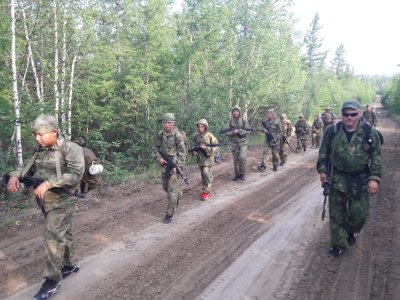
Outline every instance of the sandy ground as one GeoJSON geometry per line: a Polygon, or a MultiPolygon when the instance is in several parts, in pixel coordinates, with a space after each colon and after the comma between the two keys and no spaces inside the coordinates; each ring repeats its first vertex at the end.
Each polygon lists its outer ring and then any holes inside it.
{"type": "MultiPolygon", "coordinates": [[[[166,203],[159,179],[96,193],[80,204],[74,222],[77,254],[80,258],[81,271],[76,275],[63,281],[60,292],[52,299],[204,299],[399,299],[400,280],[399,225],[400,221],[398,176],[400,172],[399,144],[400,140],[399,123],[392,120],[382,110],[379,127],[385,138],[384,151],[384,176],[379,195],[371,200],[371,216],[356,245],[347,250],[343,256],[333,259],[325,253],[329,245],[328,218],[321,222],[323,195],[315,169],[317,151],[311,148],[304,153],[290,155],[288,164],[274,172],[270,168],[266,174],[257,171],[262,149],[258,147],[249,147],[247,182],[232,182],[232,164],[230,156],[226,156],[223,163],[215,166],[214,191],[207,202],[199,201],[199,175],[196,165],[185,169],[195,191],[190,190],[182,184],[184,195],[172,224],[162,224],[162,218],[166,203]]],[[[0,232],[0,299],[30,299],[40,286],[41,274],[44,263],[43,226],[39,212],[33,211],[30,217],[22,220],[19,225],[0,232]]]]}

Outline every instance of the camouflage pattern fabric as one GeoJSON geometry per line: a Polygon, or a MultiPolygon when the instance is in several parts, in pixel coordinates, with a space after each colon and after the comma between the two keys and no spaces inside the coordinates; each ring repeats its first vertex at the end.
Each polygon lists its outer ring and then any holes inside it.
{"type": "Polygon", "coordinates": [[[377,121],[376,114],[372,111],[365,110],[362,115],[363,119],[367,122],[372,126],[377,126],[377,121]]]}
{"type": "Polygon", "coordinates": [[[246,159],[247,145],[243,145],[241,146],[232,146],[232,152],[234,164],[234,173],[236,176],[243,175],[245,174],[246,166],[246,159]]]}
{"type": "MultiPolygon", "coordinates": [[[[279,155],[280,159],[282,163],[286,163],[289,151],[289,146],[286,142],[285,139],[282,138],[280,142],[279,155]]],[[[283,119],[281,120],[283,136],[285,137],[287,141],[289,141],[292,135],[292,125],[290,120],[288,119],[283,119]]]]}
{"type": "MultiPolygon", "coordinates": [[[[218,147],[206,147],[205,154],[204,151],[199,151],[197,157],[197,161],[201,174],[202,193],[210,193],[212,186],[213,179],[212,168],[214,164],[215,153],[218,151],[218,147]]],[[[193,139],[194,145],[199,146],[202,144],[217,144],[218,142],[217,138],[210,132],[206,132],[203,136],[199,133],[195,134],[193,139]]]]}
{"type": "Polygon", "coordinates": [[[268,144],[264,144],[262,159],[261,166],[262,166],[266,167],[268,163],[269,159],[269,158],[272,154],[272,162],[273,166],[278,166],[279,164],[280,159],[279,156],[279,150],[277,145],[273,145],[269,146],[268,144]]]}
{"type": "MultiPolygon", "coordinates": [[[[184,141],[178,129],[175,127],[172,133],[168,134],[164,129],[158,132],[156,137],[156,141],[153,147],[153,157],[158,165],[161,157],[159,150],[165,151],[170,158],[181,168],[183,168],[186,157],[186,150],[184,141]]],[[[167,196],[168,204],[165,213],[169,215],[173,216],[180,194],[180,187],[178,178],[176,174],[173,174],[169,177],[166,176],[166,165],[160,165],[160,169],[161,173],[163,190],[167,192],[167,196]]]]}
{"type": "MultiPolygon", "coordinates": [[[[47,258],[44,276],[52,279],[57,282],[61,280],[60,274],[60,270],[63,264],[70,265],[77,264],[73,255],[73,237],[71,231],[71,222],[76,203],[76,198],[66,193],[56,193],[49,190],[44,195],[42,212],[43,210],[45,221],[45,229],[44,236],[46,244],[46,250],[47,258]]],[[[45,180],[50,187],[58,187],[71,186],[70,192],[74,192],[79,185],[84,172],[85,166],[84,158],[82,148],[74,143],[58,139],[55,145],[51,148],[44,148],[40,147],[35,161],[27,174],[45,180]],[[64,142],[64,152],[62,156],[60,154],[60,161],[62,178],[57,177],[55,154],[60,148],[64,142]]],[[[12,176],[21,177],[22,167],[11,173],[12,176]]]]}
{"type": "Polygon", "coordinates": [[[310,133],[310,128],[308,124],[305,120],[301,121],[299,120],[295,125],[295,130],[297,138],[297,149],[298,151],[302,149],[305,151],[306,149],[306,143],[310,133]]]}
{"type": "Polygon", "coordinates": [[[323,123],[322,121],[318,119],[314,119],[312,126],[312,146],[318,148],[319,148],[321,139],[323,134],[323,123]]]}
{"type": "Polygon", "coordinates": [[[317,163],[317,169],[318,173],[327,173],[326,166],[326,160],[329,158],[333,165],[333,170],[331,192],[329,199],[329,209],[330,219],[331,241],[332,246],[344,247],[345,243],[346,231],[359,232],[363,227],[369,212],[369,196],[367,192],[367,185],[369,180],[375,180],[379,182],[382,175],[381,148],[378,134],[376,130],[372,127],[372,144],[369,146],[362,128],[360,122],[349,143],[343,128],[341,128],[332,139],[334,126],[328,127],[324,134],[317,163]],[[373,150],[370,156],[370,146],[373,150]]]}

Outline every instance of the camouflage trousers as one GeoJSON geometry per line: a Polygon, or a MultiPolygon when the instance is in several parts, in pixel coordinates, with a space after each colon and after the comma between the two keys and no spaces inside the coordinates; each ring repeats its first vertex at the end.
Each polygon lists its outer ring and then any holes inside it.
{"type": "Polygon", "coordinates": [[[312,136],[312,147],[318,148],[320,147],[321,137],[319,134],[313,133],[312,136]]]}
{"type": "Polygon", "coordinates": [[[353,196],[335,189],[331,189],[329,197],[330,232],[331,245],[343,248],[346,248],[346,242],[347,232],[351,232],[356,233],[360,232],[364,225],[369,214],[370,207],[369,196],[365,188],[363,187],[360,197],[353,196]]]}
{"type": "Polygon", "coordinates": [[[45,227],[44,235],[46,246],[46,252],[47,258],[43,276],[51,279],[57,282],[61,281],[61,275],[60,271],[63,264],[70,266],[75,266],[77,262],[74,257],[74,239],[71,230],[72,217],[76,207],[76,202],[65,206],[55,208],[44,213],[45,227]]]}
{"type": "Polygon", "coordinates": [[[167,193],[167,198],[168,202],[166,212],[165,210],[166,215],[170,215],[173,216],[180,197],[180,188],[178,176],[176,173],[168,177],[163,172],[162,175],[162,184],[163,188],[167,193]]]}
{"type": "Polygon", "coordinates": [[[279,150],[279,156],[282,163],[286,163],[289,151],[289,146],[282,138],[281,145],[281,146],[279,150]]]}
{"type": "Polygon", "coordinates": [[[297,148],[295,148],[299,151],[301,151],[303,148],[304,152],[306,149],[306,145],[307,139],[297,138],[297,148]]]}
{"type": "Polygon", "coordinates": [[[266,167],[268,163],[270,155],[272,155],[272,162],[273,166],[278,166],[279,164],[279,152],[278,147],[279,146],[275,145],[268,146],[268,144],[264,144],[263,153],[262,158],[261,165],[266,167]]]}
{"type": "Polygon", "coordinates": [[[243,145],[241,146],[232,146],[232,152],[234,164],[234,172],[236,176],[243,175],[245,174],[246,164],[246,157],[247,145],[243,145]]]}
{"type": "Polygon", "coordinates": [[[212,167],[213,166],[199,166],[201,174],[202,193],[210,193],[212,185],[213,180],[212,167]]]}

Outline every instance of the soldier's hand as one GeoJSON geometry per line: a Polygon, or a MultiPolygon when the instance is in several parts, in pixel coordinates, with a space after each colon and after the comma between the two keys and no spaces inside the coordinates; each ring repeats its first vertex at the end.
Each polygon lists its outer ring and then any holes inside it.
{"type": "Polygon", "coordinates": [[[173,168],[172,171],[173,174],[176,174],[177,172],[176,168],[173,168]]]}
{"type": "Polygon", "coordinates": [[[162,165],[164,165],[168,163],[161,157],[159,160],[159,164],[162,165]]]}
{"type": "Polygon", "coordinates": [[[232,133],[234,134],[238,134],[239,132],[239,130],[238,129],[234,129],[232,133]]]}
{"type": "Polygon", "coordinates": [[[35,190],[34,193],[37,198],[42,199],[43,199],[45,192],[50,189],[50,188],[47,183],[48,182],[44,182],[38,186],[35,190]]]}
{"type": "Polygon", "coordinates": [[[206,145],[202,144],[199,146],[202,150],[206,150],[206,145]]]}
{"type": "Polygon", "coordinates": [[[20,185],[19,178],[15,176],[11,176],[9,180],[7,186],[7,190],[12,193],[17,192],[18,189],[20,185]]]}
{"type": "Polygon", "coordinates": [[[269,131],[265,128],[263,128],[264,133],[269,134],[269,131]]]}
{"type": "Polygon", "coordinates": [[[198,152],[197,151],[193,151],[192,154],[193,156],[197,156],[198,154],[198,152]]]}
{"type": "Polygon", "coordinates": [[[327,178],[326,173],[320,173],[320,180],[323,185],[327,180],[327,178]]]}
{"type": "Polygon", "coordinates": [[[379,183],[375,180],[371,180],[368,182],[368,186],[367,190],[370,196],[371,196],[375,195],[378,192],[379,188],[379,183]]]}

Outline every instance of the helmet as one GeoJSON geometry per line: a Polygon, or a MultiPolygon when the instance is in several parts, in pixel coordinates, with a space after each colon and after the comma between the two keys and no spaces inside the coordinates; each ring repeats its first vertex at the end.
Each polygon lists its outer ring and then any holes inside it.
{"type": "Polygon", "coordinates": [[[41,114],[32,122],[31,127],[33,133],[39,133],[39,134],[53,131],[54,129],[58,129],[58,126],[57,121],[55,117],[50,115],[41,114]]]}
{"type": "Polygon", "coordinates": [[[208,122],[204,119],[200,119],[196,124],[197,127],[200,123],[201,124],[207,127],[205,128],[208,128],[208,122]]]}
{"type": "Polygon", "coordinates": [[[165,122],[175,122],[175,117],[173,113],[166,113],[163,118],[162,121],[165,122]]]}

